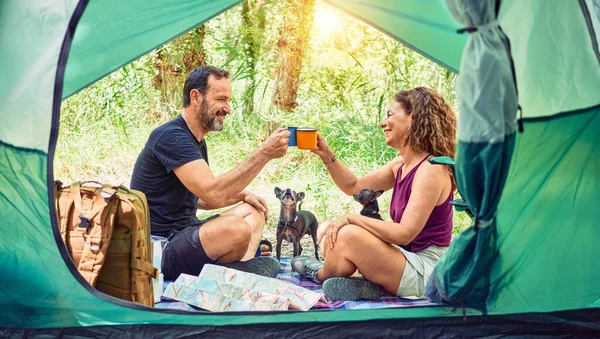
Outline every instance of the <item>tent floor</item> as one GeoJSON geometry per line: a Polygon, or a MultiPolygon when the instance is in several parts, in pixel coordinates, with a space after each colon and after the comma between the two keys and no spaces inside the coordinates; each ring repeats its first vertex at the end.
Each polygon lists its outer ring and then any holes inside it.
{"type": "Polygon", "coordinates": [[[488,316],[419,318],[342,322],[318,322],[217,326],[163,325],[142,324],[138,325],[118,325],[71,328],[32,329],[18,328],[14,329],[0,328],[0,337],[68,337],[95,338],[113,336],[117,338],[128,337],[194,337],[198,336],[239,339],[242,332],[245,337],[256,338],[260,337],[281,338],[291,337],[295,338],[316,337],[372,338],[409,337],[414,338],[451,337],[521,337],[525,336],[548,337],[566,336],[571,337],[600,337],[600,308],[546,313],[529,313],[508,315],[488,316]]]}

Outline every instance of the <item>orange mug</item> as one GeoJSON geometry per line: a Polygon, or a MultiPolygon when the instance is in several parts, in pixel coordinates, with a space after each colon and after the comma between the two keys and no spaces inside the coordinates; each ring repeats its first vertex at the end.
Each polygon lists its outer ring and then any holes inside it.
{"type": "Polygon", "coordinates": [[[297,147],[300,149],[309,150],[317,148],[317,128],[296,128],[296,137],[297,147]]]}

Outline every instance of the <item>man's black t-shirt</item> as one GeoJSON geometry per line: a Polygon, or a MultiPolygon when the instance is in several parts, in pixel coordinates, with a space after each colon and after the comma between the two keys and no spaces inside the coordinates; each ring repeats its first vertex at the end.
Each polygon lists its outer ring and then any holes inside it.
{"type": "Polygon", "coordinates": [[[183,185],[173,171],[176,168],[194,160],[204,159],[208,163],[207,147],[203,139],[199,143],[187,126],[181,115],[175,119],[153,130],[144,148],[138,157],[132,175],[131,188],[142,192],[146,195],[150,211],[152,235],[167,237],[174,230],[181,230],[189,226],[199,225],[199,221],[196,217],[198,198],[183,185]]]}

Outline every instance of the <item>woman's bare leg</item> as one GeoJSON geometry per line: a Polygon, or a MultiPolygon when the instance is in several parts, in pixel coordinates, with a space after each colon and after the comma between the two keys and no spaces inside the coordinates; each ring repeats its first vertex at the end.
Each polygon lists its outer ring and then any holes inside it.
{"type": "MultiPolygon", "coordinates": [[[[319,241],[317,245],[321,248],[323,255],[323,260],[325,260],[328,250],[328,246],[326,246],[327,242],[326,240],[327,236],[325,235],[326,233],[327,228],[331,222],[327,221],[319,225],[317,233],[319,241]]],[[[355,271],[349,276],[353,277],[357,277],[360,276],[359,270],[355,269],[355,271]]]]}
{"type": "Polygon", "coordinates": [[[399,249],[379,239],[369,232],[356,225],[346,225],[339,230],[334,248],[327,251],[327,256],[322,269],[318,272],[317,277],[321,281],[334,277],[350,277],[358,270],[369,281],[381,285],[386,292],[396,295],[407,260],[399,249]]]}
{"type": "Polygon", "coordinates": [[[322,223],[318,226],[317,235],[318,242],[317,245],[321,248],[323,256],[323,260],[325,260],[327,251],[327,246],[323,246],[322,244],[326,244],[326,231],[331,222],[327,221],[322,223]]]}

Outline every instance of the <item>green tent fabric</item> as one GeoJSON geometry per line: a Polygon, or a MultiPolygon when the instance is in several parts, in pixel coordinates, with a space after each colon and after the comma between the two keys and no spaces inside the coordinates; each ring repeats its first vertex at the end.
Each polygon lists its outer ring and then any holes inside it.
{"type": "Polygon", "coordinates": [[[211,0],[191,1],[170,1],[167,7],[163,1],[90,1],[77,26],[65,74],[63,93],[63,99],[105,76],[111,72],[179,35],[188,31],[234,5],[238,4],[241,0],[229,0],[215,1],[211,0]]]}
{"type": "MultiPolygon", "coordinates": [[[[523,115],[524,133],[517,133],[506,184],[498,204],[496,234],[497,254],[488,266],[489,292],[486,301],[487,317],[468,303],[432,307],[324,312],[249,314],[195,314],[151,309],[100,294],[82,280],[68,256],[58,234],[53,205],[53,158],[57,137],[61,99],[77,92],[125,63],[238,3],[240,1],[126,1],[49,0],[45,1],[0,1],[0,210],[0,336],[31,334],[105,336],[112,335],[164,336],[214,334],[233,336],[237,330],[249,335],[308,336],[329,331],[339,336],[413,336],[539,333],[585,333],[580,331],[600,331],[600,291],[597,287],[600,265],[594,258],[599,249],[600,191],[600,96],[600,64],[597,53],[598,29],[593,30],[599,1],[527,0],[502,0],[498,21],[510,40],[523,115]]],[[[361,1],[328,1],[380,29],[449,68],[458,71],[466,37],[455,32],[461,25],[453,21],[443,0],[361,1]]],[[[454,277],[451,283],[458,288],[465,277],[454,277]]],[[[475,231],[471,229],[459,237],[468,237],[475,231]]]]}
{"type": "Polygon", "coordinates": [[[464,35],[456,34],[456,30],[462,27],[453,19],[443,0],[428,1],[416,0],[378,0],[374,1],[354,0],[329,0],[327,2],[366,22],[370,25],[377,28],[423,55],[456,73],[459,69],[462,51],[467,39],[464,35]]]}
{"type": "Polygon", "coordinates": [[[1,1],[0,6],[0,43],[2,47],[0,55],[0,104],[2,116],[0,127],[0,140],[14,146],[38,150],[44,153],[48,152],[50,129],[52,116],[53,94],[58,59],[61,46],[69,20],[78,1],[49,2],[35,1],[26,6],[18,1],[1,1]]]}
{"type": "MultiPolygon", "coordinates": [[[[435,277],[429,282],[432,289],[431,296],[448,301],[469,301],[472,306],[481,301],[481,309],[505,307],[510,303],[518,304],[517,299],[498,305],[495,301],[505,295],[506,289],[494,290],[497,285],[514,287],[506,271],[494,272],[491,267],[514,250],[500,251],[507,240],[499,237],[501,227],[499,220],[522,209],[495,212],[503,189],[502,201],[506,201],[506,195],[513,195],[522,188],[513,186],[503,187],[508,174],[515,137],[515,125],[516,101],[505,105],[511,91],[497,87],[502,78],[486,68],[477,72],[486,81],[483,86],[476,81],[461,82],[462,72],[457,83],[457,93],[460,102],[459,139],[457,162],[457,182],[465,198],[477,216],[474,225],[459,236],[453,243],[447,256],[437,265],[435,277]],[[491,98],[481,99],[490,88],[503,94],[491,98]],[[461,97],[465,91],[477,93],[466,102],[461,97]],[[484,128],[468,122],[472,120],[489,125],[484,128]],[[483,221],[484,227],[475,226],[483,221]],[[490,114],[495,114],[496,118],[489,118],[490,114]],[[495,136],[494,130],[502,132],[495,136]]],[[[526,5],[519,2],[518,11],[534,8],[544,16],[537,16],[525,25],[511,21],[509,14],[517,8],[516,3],[503,2],[504,15],[500,21],[502,27],[523,26],[518,35],[510,36],[519,93],[519,103],[523,103],[524,121],[541,122],[547,133],[556,121],[548,116],[590,112],[592,118],[599,100],[596,93],[600,83],[599,68],[595,67],[594,34],[585,21],[586,3],[555,3],[556,7],[549,11],[548,2],[529,1],[526,5]],[[529,78],[534,74],[545,72],[541,67],[546,66],[546,59],[552,59],[556,68],[573,72],[549,72],[548,78],[557,81],[550,86],[539,74],[534,85],[529,78]],[[546,53],[538,59],[523,58],[524,55],[537,55],[538,35],[546,44],[545,49],[563,51],[563,53],[546,53]],[[546,23],[555,21],[559,23],[548,30],[546,23]],[[547,87],[544,94],[538,93],[541,85],[547,87]],[[583,75],[584,65],[593,66],[583,75]],[[569,45],[571,40],[578,41],[578,46],[569,45]],[[527,70],[523,72],[523,64],[527,64],[527,70]],[[576,112],[564,112],[573,108],[576,112]],[[541,111],[547,116],[541,119],[541,111]]],[[[556,227],[556,234],[566,237],[564,227],[546,210],[510,226],[516,228],[542,221],[550,227],[556,227]]],[[[585,227],[591,221],[600,219],[581,215],[579,210],[570,212],[571,227],[585,227]]],[[[554,141],[570,129],[540,136],[549,148],[561,149],[554,141]]],[[[591,288],[588,280],[567,285],[579,291],[591,288]]],[[[598,196],[591,195],[577,202],[578,209],[592,201],[598,201],[598,196]]],[[[555,275],[538,271],[537,279],[545,279],[558,283],[555,275]]],[[[592,173],[580,172],[568,185],[575,185],[592,173]]],[[[532,151],[529,165],[534,166],[541,157],[532,151]]],[[[536,238],[518,240],[532,246],[537,246],[536,238]]],[[[599,270],[600,266],[589,262],[590,275],[599,270]]],[[[521,137],[528,140],[534,132],[528,128],[521,137]]],[[[584,146],[577,141],[569,152],[575,152],[584,146]]],[[[532,171],[528,180],[545,172],[538,168],[536,172],[532,171]]],[[[540,192],[528,191],[528,199],[533,200],[540,192]]],[[[463,64],[468,62],[468,46],[463,54],[463,64]]],[[[585,252],[594,248],[577,245],[577,249],[585,252]]],[[[554,202],[554,210],[566,201],[558,200],[554,202]]],[[[512,77],[510,70],[505,67],[505,77],[512,77]]],[[[595,305],[598,295],[590,299],[590,305],[595,305]]],[[[563,273],[577,270],[567,267],[563,273]]],[[[523,307],[530,307],[529,303],[521,301],[523,307]]],[[[593,158],[599,159],[597,154],[589,154],[593,158]]],[[[468,65],[478,65],[474,60],[468,65]]],[[[544,267],[550,263],[539,263],[544,267]]],[[[517,245],[509,242],[511,247],[517,245]]]]}
{"type": "Polygon", "coordinates": [[[475,215],[473,227],[456,239],[445,257],[441,259],[428,283],[428,295],[431,299],[448,302],[467,302],[484,310],[489,292],[489,265],[497,257],[496,238],[496,211],[506,179],[514,145],[518,102],[513,63],[510,54],[510,45],[497,20],[497,2],[493,0],[445,0],[454,17],[467,28],[469,39],[463,52],[461,70],[456,83],[456,92],[459,104],[460,118],[458,125],[458,137],[459,141],[455,175],[460,193],[475,215]]]}
{"type": "Polygon", "coordinates": [[[499,308],[511,313],[524,307],[534,312],[551,308],[557,309],[593,307],[600,307],[600,296],[597,282],[600,277],[600,263],[592,259],[598,252],[600,229],[600,211],[598,204],[600,197],[600,104],[593,108],[565,113],[555,118],[546,120],[525,120],[524,133],[517,135],[514,153],[503,195],[498,208],[497,229],[498,257],[490,266],[490,296],[487,304],[489,312],[496,312],[499,308]],[[540,297],[530,298],[531,294],[540,297]]]}
{"type": "Polygon", "coordinates": [[[598,80],[600,76],[599,60],[593,44],[598,38],[599,29],[588,25],[588,20],[597,21],[600,16],[598,1],[528,0],[530,1],[504,0],[500,9],[500,24],[510,40],[516,72],[519,95],[519,103],[522,108],[523,117],[542,117],[594,106],[598,104],[598,80]],[[522,20],[523,15],[530,16],[533,20],[522,20]]]}

